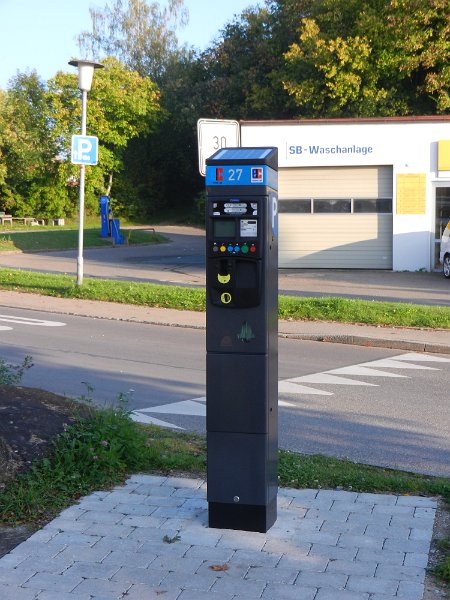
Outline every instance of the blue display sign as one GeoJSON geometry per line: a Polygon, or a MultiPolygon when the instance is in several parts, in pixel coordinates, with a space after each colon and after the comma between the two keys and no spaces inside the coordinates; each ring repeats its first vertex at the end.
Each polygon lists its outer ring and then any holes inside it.
{"type": "Polygon", "coordinates": [[[264,185],[271,185],[274,174],[273,170],[264,165],[259,166],[251,165],[240,165],[206,166],[206,186],[241,186],[264,185]]]}

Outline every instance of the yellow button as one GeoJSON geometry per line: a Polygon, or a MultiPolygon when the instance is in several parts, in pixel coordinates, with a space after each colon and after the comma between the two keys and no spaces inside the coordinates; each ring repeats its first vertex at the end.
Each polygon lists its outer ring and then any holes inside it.
{"type": "Polygon", "coordinates": [[[221,247],[220,245],[220,250],[221,252],[225,252],[226,250],[226,248],[223,244],[221,247]]]}
{"type": "Polygon", "coordinates": [[[228,304],[231,302],[232,298],[231,294],[227,292],[223,292],[225,293],[222,293],[220,298],[222,303],[227,304],[228,304]]]}

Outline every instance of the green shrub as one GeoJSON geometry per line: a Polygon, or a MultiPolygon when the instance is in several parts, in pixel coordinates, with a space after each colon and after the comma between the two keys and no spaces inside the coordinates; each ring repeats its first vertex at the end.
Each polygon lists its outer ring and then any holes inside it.
{"type": "Polygon", "coordinates": [[[18,385],[21,381],[25,371],[32,367],[33,365],[31,356],[26,356],[20,365],[13,365],[0,358],[0,385],[18,385]]]}

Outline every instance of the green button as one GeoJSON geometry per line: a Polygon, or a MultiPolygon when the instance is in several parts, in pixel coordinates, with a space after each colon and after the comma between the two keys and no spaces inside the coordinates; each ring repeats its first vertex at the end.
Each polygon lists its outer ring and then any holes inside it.
{"type": "Polygon", "coordinates": [[[241,249],[242,253],[244,254],[248,253],[249,249],[249,247],[245,244],[244,244],[241,249]]]}

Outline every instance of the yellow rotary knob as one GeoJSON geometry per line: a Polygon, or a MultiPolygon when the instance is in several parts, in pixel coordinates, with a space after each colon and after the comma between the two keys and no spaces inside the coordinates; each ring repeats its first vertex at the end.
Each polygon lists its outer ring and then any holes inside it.
{"type": "Polygon", "coordinates": [[[219,283],[224,284],[230,283],[229,282],[231,278],[231,275],[229,274],[221,275],[223,274],[218,273],[217,280],[218,278],[219,283]]]}
{"type": "Polygon", "coordinates": [[[228,304],[232,301],[232,297],[230,293],[226,292],[225,292],[221,294],[220,298],[222,303],[224,304],[228,304]]]}

